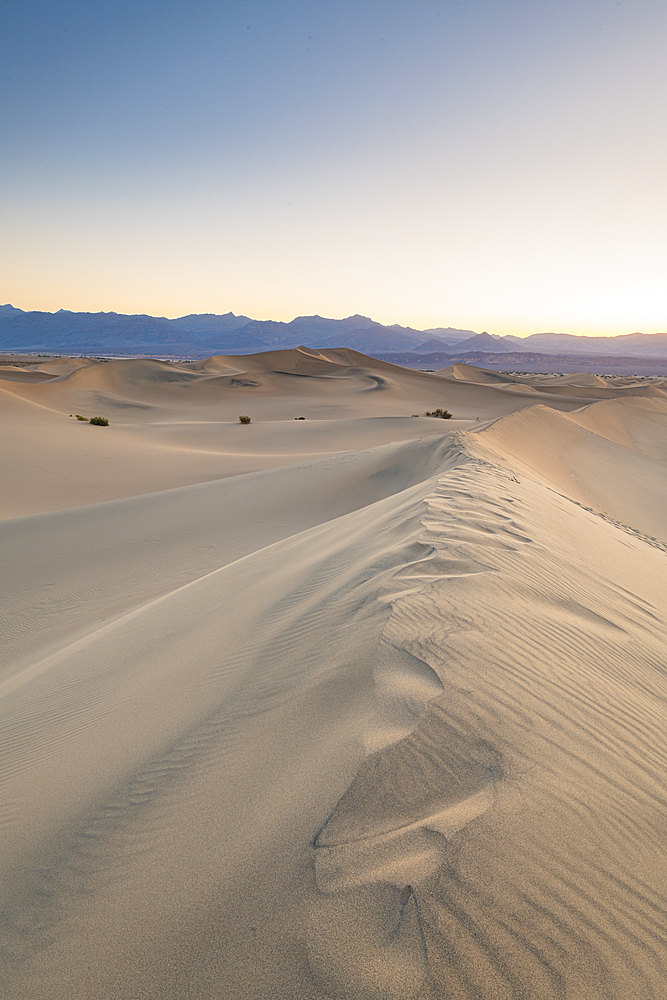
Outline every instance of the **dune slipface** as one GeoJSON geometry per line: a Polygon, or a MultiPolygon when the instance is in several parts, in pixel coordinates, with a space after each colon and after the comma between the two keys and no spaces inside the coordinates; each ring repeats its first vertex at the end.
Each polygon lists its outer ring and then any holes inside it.
{"type": "Polygon", "coordinates": [[[6,490],[1,528],[3,665],[0,681],[0,930],[3,998],[224,998],[534,1000],[661,1000],[667,979],[666,745],[667,521],[665,517],[667,390],[658,380],[505,376],[458,364],[438,374],[409,371],[350,352],[303,349],[177,365],[148,361],[53,361],[22,378],[0,374],[6,490]],[[108,429],[77,423],[68,413],[91,414],[93,407],[111,419],[108,429]],[[453,412],[451,422],[410,415],[440,406],[453,412]]]}

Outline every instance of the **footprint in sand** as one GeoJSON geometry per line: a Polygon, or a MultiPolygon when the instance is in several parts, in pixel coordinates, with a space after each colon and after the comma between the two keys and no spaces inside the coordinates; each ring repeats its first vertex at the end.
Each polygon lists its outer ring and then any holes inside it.
{"type": "Polygon", "coordinates": [[[500,776],[500,756],[487,743],[463,738],[446,720],[443,710],[432,702],[415,730],[403,739],[366,758],[354,780],[315,840],[315,874],[319,895],[309,914],[308,951],[310,968],[317,985],[332,997],[360,1000],[407,1000],[418,995],[427,973],[427,954],[419,916],[419,894],[439,872],[448,839],[492,806],[496,781],[500,776]]]}

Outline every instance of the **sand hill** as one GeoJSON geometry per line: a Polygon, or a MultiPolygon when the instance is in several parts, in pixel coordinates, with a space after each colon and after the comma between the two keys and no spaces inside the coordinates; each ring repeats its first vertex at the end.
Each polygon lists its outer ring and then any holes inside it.
{"type": "Polygon", "coordinates": [[[667,637],[667,382],[591,377],[504,376],[461,364],[434,374],[408,370],[346,350],[299,350],[189,362],[68,360],[0,369],[3,475],[1,506],[3,669],[1,676],[0,918],[2,997],[34,1000],[210,1000],[409,1000],[660,1000],[667,980],[664,705],[667,637]],[[108,428],[76,420],[71,414],[108,416],[108,428]],[[448,422],[423,415],[438,406],[453,412],[448,422]]]}

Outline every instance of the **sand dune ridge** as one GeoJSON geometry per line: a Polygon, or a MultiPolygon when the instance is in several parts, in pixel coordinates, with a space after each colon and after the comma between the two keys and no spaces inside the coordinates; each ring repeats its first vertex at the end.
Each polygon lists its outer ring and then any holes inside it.
{"type": "Polygon", "coordinates": [[[1,383],[7,468],[54,506],[2,520],[4,673],[0,679],[0,936],[3,994],[8,1000],[110,997],[336,1000],[661,1000],[667,978],[664,707],[667,702],[667,548],[664,390],[616,392],[610,380],[504,381],[478,370],[426,375],[377,365],[354,352],[301,350],[239,359],[216,357],[189,367],[152,362],[86,362],[49,380],[1,383]],[[70,421],[76,402],[105,396],[116,409],[109,429],[70,421]],[[454,409],[452,422],[410,417],[437,403],[454,409]],[[242,428],[234,412],[254,399],[252,425],[242,428]],[[232,455],[258,462],[250,471],[230,464],[232,455]],[[94,482],[117,491],[110,499],[92,493],[94,482]]]}

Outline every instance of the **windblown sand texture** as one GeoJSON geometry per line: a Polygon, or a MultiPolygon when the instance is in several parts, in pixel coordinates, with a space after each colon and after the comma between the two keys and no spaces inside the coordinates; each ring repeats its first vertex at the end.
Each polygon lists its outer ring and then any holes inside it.
{"type": "Polygon", "coordinates": [[[0,676],[0,926],[3,998],[10,1000],[329,1000],[664,1000],[667,990],[667,382],[578,376],[506,376],[459,364],[436,374],[407,370],[346,350],[303,350],[192,362],[66,360],[0,370],[3,476],[1,507],[3,672],[0,676]],[[69,413],[109,417],[107,429],[76,421],[69,413]],[[422,416],[436,406],[453,411],[451,422],[422,416]]]}

